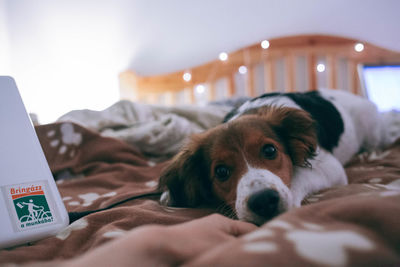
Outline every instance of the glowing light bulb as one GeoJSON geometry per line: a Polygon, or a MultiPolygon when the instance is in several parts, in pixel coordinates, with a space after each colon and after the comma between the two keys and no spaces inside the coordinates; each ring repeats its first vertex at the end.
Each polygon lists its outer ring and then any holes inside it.
{"type": "Polygon", "coordinates": [[[189,82],[191,80],[192,76],[189,72],[185,72],[183,75],[183,77],[184,81],[189,82]]]}
{"type": "Polygon", "coordinates": [[[263,40],[261,43],[261,47],[264,49],[268,49],[270,45],[269,41],[267,40],[263,40]]]}
{"type": "Polygon", "coordinates": [[[247,67],[243,65],[241,66],[240,66],[238,70],[240,74],[246,74],[247,72],[247,67]]]}
{"type": "Polygon", "coordinates": [[[321,63],[317,65],[317,71],[320,72],[324,72],[325,70],[325,65],[321,63]]]}
{"type": "Polygon", "coordinates": [[[228,54],[225,52],[221,52],[219,55],[219,59],[222,61],[226,61],[228,58],[228,54]]]}
{"type": "Polygon", "coordinates": [[[205,86],[201,84],[200,84],[196,86],[196,92],[199,94],[203,94],[205,91],[205,86]]]}
{"type": "Polygon", "coordinates": [[[358,43],[354,46],[354,50],[357,52],[362,52],[364,49],[364,45],[362,43],[358,43]]]}

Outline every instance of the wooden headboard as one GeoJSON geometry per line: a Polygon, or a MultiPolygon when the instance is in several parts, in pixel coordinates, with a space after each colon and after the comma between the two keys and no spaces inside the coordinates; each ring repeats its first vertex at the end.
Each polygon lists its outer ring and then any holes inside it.
{"type": "Polygon", "coordinates": [[[302,35],[271,39],[263,43],[264,48],[258,43],[228,54],[227,60],[223,61],[217,58],[213,61],[199,66],[169,74],[143,77],[130,70],[121,73],[119,77],[121,98],[140,102],[156,104],[186,104],[217,100],[232,97],[248,96],[252,97],[266,92],[283,91],[289,92],[313,90],[322,87],[347,90],[356,94],[361,94],[359,77],[357,73],[357,64],[383,64],[400,62],[400,53],[391,51],[362,41],[334,36],[316,35],[302,35]],[[186,78],[186,82],[183,78],[184,73],[189,73],[186,78]]]}

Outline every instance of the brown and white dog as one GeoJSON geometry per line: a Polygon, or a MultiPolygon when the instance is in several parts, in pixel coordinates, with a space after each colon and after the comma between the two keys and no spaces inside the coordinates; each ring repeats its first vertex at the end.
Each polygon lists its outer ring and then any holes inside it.
{"type": "Polygon", "coordinates": [[[164,191],[160,201],[166,205],[192,207],[204,206],[217,207],[223,205],[229,206],[240,220],[261,224],[273,217],[294,207],[298,207],[306,196],[322,189],[347,183],[347,179],[343,166],[354,155],[362,149],[369,149],[387,145],[394,139],[387,136],[384,123],[374,104],[363,98],[337,90],[321,90],[307,93],[266,94],[247,102],[227,115],[224,123],[212,129],[191,137],[189,141],[164,171],[160,178],[159,189],[164,191]]]}

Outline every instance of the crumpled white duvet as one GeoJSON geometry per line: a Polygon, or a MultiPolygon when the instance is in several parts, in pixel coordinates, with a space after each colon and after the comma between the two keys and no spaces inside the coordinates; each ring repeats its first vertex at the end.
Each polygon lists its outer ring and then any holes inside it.
{"type": "Polygon", "coordinates": [[[179,150],[186,138],[192,134],[200,132],[215,126],[221,123],[224,117],[233,107],[228,106],[214,105],[202,106],[186,106],[170,107],[150,105],[122,100],[102,111],[84,110],[75,110],[68,113],[59,118],[58,121],[68,121],[80,124],[85,127],[98,132],[105,136],[117,138],[129,143],[140,149],[142,153],[156,158],[174,155],[179,150]]]}

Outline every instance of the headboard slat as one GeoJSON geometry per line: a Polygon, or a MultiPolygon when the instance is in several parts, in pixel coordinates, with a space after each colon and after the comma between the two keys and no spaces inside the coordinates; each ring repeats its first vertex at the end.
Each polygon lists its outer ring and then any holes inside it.
{"type": "Polygon", "coordinates": [[[285,82],[286,90],[289,92],[294,92],[295,90],[295,65],[294,67],[295,62],[295,58],[293,54],[291,53],[289,53],[289,54],[285,56],[285,66],[286,70],[285,75],[285,82]]]}
{"type": "Polygon", "coordinates": [[[328,87],[332,89],[337,89],[337,59],[335,55],[333,54],[328,54],[326,58],[328,75],[328,87]]]}
{"type": "Polygon", "coordinates": [[[246,92],[248,96],[254,97],[256,96],[255,87],[255,67],[254,65],[252,66],[247,67],[246,85],[246,92]]]}
{"type": "Polygon", "coordinates": [[[309,53],[307,57],[308,63],[308,90],[311,91],[316,89],[317,88],[317,84],[316,67],[317,67],[316,60],[316,55],[312,53],[309,53]]]}
{"type": "Polygon", "coordinates": [[[264,62],[264,74],[265,92],[267,93],[274,92],[275,90],[275,62],[271,57],[270,59],[266,59],[264,62]]]}

